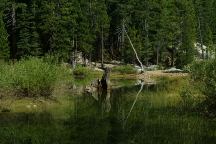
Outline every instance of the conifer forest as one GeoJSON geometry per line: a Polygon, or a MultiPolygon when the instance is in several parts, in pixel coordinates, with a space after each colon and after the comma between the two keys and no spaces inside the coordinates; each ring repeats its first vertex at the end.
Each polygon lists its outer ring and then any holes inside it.
{"type": "MultiPolygon", "coordinates": [[[[28,56],[42,56],[51,54],[65,61],[69,60],[73,51],[77,50],[83,52],[85,58],[95,61],[100,61],[102,48],[105,61],[114,60],[118,60],[130,63],[136,63],[136,59],[134,58],[133,51],[125,33],[126,31],[137,50],[139,56],[145,65],[152,64],[160,64],[168,66],[172,66],[183,67],[192,61],[196,53],[195,48],[196,43],[200,45],[204,51],[215,52],[216,34],[216,2],[213,0],[46,0],[1,0],[0,5],[0,27],[1,35],[0,40],[1,44],[0,51],[1,53],[0,58],[18,59],[28,56]],[[208,49],[203,49],[204,45],[208,49]]],[[[205,58],[209,56],[203,52],[202,57],[205,58]]]]}

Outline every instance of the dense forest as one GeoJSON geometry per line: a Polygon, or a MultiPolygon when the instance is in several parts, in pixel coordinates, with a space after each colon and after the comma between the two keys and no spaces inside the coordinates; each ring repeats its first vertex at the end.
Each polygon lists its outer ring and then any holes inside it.
{"type": "Polygon", "coordinates": [[[159,64],[167,66],[176,66],[181,68],[186,65],[194,59],[197,52],[194,45],[197,44],[202,48],[202,58],[209,58],[209,52],[213,53],[215,51],[216,37],[216,1],[214,0],[117,0],[24,0],[0,0],[0,58],[13,60],[28,56],[36,56],[40,57],[46,55],[53,55],[61,60],[70,61],[72,55],[75,51],[79,51],[83,53],[84,57],[92,61],[100,61],[103,57],[105,61],[112,60],[117,60],[129,63],[135,63],[137,62],[130,44],[128,38],[130,38],[140,58],[145,65],[154,64],[159,64]]]}

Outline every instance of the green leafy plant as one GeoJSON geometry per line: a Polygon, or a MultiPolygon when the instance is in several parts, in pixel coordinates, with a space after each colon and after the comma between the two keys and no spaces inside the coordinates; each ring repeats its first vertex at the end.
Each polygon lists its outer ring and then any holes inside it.
{"type": "Polygon", "coordinates": [[[191,68],[191,77],[193,81],[198,87],[202,92],[205,96],[204,107],[206,111],[212,115],[215,115],[216,117],[216,60],[209,60],[207,61],[203,61],[194,63],[191,68]]]}

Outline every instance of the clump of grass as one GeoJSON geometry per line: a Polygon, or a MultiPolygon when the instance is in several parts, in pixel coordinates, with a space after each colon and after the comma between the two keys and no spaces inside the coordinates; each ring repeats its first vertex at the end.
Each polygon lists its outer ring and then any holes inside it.
{"type": "Polygon", "coordinates": [[[112,71],[115,72],[123,74],[135,74],[137,72],[135,68],[133,66],[129,65],[124,65],[122,66],[118,66],[113,68],[112,71]]]}
{"type": "Polygon", "coordinates": [[[13,65],[5,64],[1,66],[0,71],[0,90],[3,94],[0,95],[8,95],[8,92],[13,94],[14,95],[18,96],[31,97],[47,97],[51,96],[55,86],[59,81],[65,81],[69,78],[70,74],[69,70],[56,64],[51,64],[47,62],[45,62],[41,59],[37,58],[31,58],[23,60],[22,60],[18,62],[13,65]]]}
{"type": "Polygon", "coordinates": [[[93,75],[93,71],[89,68],[81,66],[77,66],[73,71],[74,76],[78,78],[86,78],[94,76],[93,75]]]}

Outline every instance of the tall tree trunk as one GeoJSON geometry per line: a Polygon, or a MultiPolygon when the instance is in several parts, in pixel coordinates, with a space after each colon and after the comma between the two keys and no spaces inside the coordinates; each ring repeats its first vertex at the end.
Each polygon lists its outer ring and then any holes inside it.
{"type": "Polygon", "coordinates": [[[159,57],[160,45],[160,41],[157,47],[157,52],[156,56],[157,54],[156,58],[157,56],[156,65],[159,65],[159,57]]]}
{"type": "Polygon", "coordinates": [[[122,26],[122,31],[121,35],[122,33],[121,38],[121,52],[120,50],[121,54],[121,58],[123,62],[124,60],[124,50],[125,36],[125,30],[124,32],[125,28],[124,20],[123,19],[122,26]]]}
{"type": "MultiPolygon", "coordinates": [[[[145,28],[146,36],[147,42],[146,40],[147,44],[145,45],[147,45],[147,49],[149,48],[149,37],[148,26],[146,18],[145,21],[145,28]]],[[[147,50],[146,61],[146,65],[148,66],[149,65],[148,60],[148,50],[147,50]]]]}
{"type": "Polygon", "coordinates": [[[200,18],[198,15],[198,23],[199,27],[198,25],[199,31],[200,41],[201,45],[202,55],[202,59],[205,59],[204,51],[203,44],[203,39],[202,35],[201,24],[200,18]]]}
{"type": "Polygon", "coordinates": [[[73,63],[72,66],[73,64],[73,69],[77,68],[76,67],[77,59],[77,38],[76,36],[75,40],[72,40],[76,42],[72,42],[75,44],[73,44],[75,48],[74,51],[73,63]]]}
{"type": "Polygon", "coordinates": [[[16,41],[16,7],[15,3],[12,3],[11,8],[11,32],[10,37],[11,45],[10,56],[13,61],[16,59],[17,52],[16,41]]]}
{"type": "Polygon", "coordinates": [[[101,67],[104,68],[104,37],[103,26],[102,24],[101,31],[101,67]]]}

